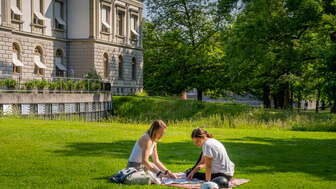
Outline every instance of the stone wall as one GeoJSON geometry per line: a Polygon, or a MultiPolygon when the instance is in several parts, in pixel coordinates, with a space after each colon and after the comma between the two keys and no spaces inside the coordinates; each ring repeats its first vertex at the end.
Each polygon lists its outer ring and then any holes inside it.
{"type": "Polygon", "coordinates": [[[103,74],[104,72],[104,54],[107,53],[109,60],[109,77],[105,79],[112,84],[113,92],[116,93],[123,93],[128,94],[133,93],[137,91],[141,91],[143,87],[143,51],[138,49],[126,48],[119,47],[117,46],[113,46],[107,45],[103,43],[95,43],[94,54],[95,70],[104,78],[103,74]],[[121,81],[119,78],[119,58],[120,54],[123,58],[123,78],[121,81]],[[132,60],[134,57],[136,60],[136,78],[134,81],[132,78],[132,60]]]}
{"type": "Polygon", "coordinates": [[[34,49],[38,46],[42,47],[44,61],[42,62],[48,67],[45,71],[45,77],[50,77],[55,76],[56,67],[54,63],[55,55],[57,49],[62,49],[64,56],[63,62],[66,66],[67,62],[66,44],[65,41],[58,40],[54,40],[42,37],[30,35],[26,35],[19,33],[9,31],[5,31],[0,29],[0,74],[13,74],[12,70],[12,66],[13,62],[12,58],[13,50],[12,52],[13,43],[18,44],[20,52],[20,59],[24,65],[22,68],[22,74],[18,74],[23,78],[30,79],[39,78],[41,77],[34,74],[34,69],[35,65],[34,60],[34,49]]]}
{"type": "Polygon", "coordinates": [[[8,30],[2,29],[4,30],[0,30],[0,74],[11,74],[12,72],[12,32],[9,30],[8,30]]]}
{"type": "Polygon", "coordinates": [[[69,76],[77,77],[81,77],[90,72],[94,72],[94,54],[93,50],[94,46],[92,42],[88,40],[73,40],[68,42],[68,46],[67,51],[69,55],[69,67],[68,65],[69,76]]]}
{"type": "Polygon", "coordinates": [[[2,93],[0,96],[0,116],[14,115],[31,116],[43,116],[43,118],[51,119],[55,119],[61,116],[65,116],[66,119],[71,119],[72,116],[79,116],[79,118],[89,121],[96,121],[101,119],[106,118],[111,114],[112,110],[112,98],[111,94],[106,94],[102,93],[98,94],[28,94],[6,93],[2,93]]]}

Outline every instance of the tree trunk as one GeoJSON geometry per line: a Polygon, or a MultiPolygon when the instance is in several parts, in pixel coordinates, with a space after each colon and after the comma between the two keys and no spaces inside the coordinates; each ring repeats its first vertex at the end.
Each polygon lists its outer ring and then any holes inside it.
{"type": "Polygon", "coordinates": [[[291,109],[293,109],[293,105],[294,101],[293,99],[294,95],[292,89],[290,92],[290,97],[289,104],[291,109]]]}
{"type": "Polygon", "coordinates": [[[202,101],[203,99],[203,90],[201,89],[197,89],[197,99],[198,101],[202,101]]]}
{"type": "Polygon", "coordinates": [[[271,108],[271,104],[270,93],[270,88],[269,86],[265,86],[263,89],[263,100],[264,108],[268,108],[267,109],[271,108]]]}
{"type": "Polygon", "coordinates": [[[285,96],[284,98],[285,94],[284,91],[281,91],[278,95],[278,103],[279,109],[284,109],[284,104],[285,96]]]}
{"type": "Polygon", "coordinates": [[[326,106],[325,108],[325,101],[323,99],[321,102],[321,110],[325,110],[326,106]]]}
{"type": "Polygon", "coordinates": [[[283,96],[283,109],[289,109],[290,107],[290,91],[286,86],[286,89],[284,89],[283,96]]]}
{"type": "Polygon", "coordinates": [[[301,95],[301,91],[299,91],[298,94],[298,104],[297,109],[298,107],[298,112],[300,112],[301,106],[302,96],[301,95]]]}
{"type": "Polygon", "coordinates": [[[276,94],[274,94],[273,97],[274,109],[278,109],[278,99],[276,94]]]}
{"type": "Polygon", "coordinates": [[[319,112],[319,108],[320,94],[320,89],[317,89],[317,93],[316,104],[315,112],[318,113],[319,112]]]}

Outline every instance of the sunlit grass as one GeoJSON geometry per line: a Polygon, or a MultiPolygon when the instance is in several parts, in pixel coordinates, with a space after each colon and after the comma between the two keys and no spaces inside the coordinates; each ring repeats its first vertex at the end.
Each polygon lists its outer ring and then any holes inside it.
{"type": "MultiPolygon", "coordinates": [[[[134,143],[147,129],[148,124],[101,123],[93,122],[28,120],[9,118],[0,118],[0,189],[13,188],[77,188],[168,188],[156,186],[124,186],[108,183],[106,178],[125,167],[129,155],[134,143]]],[[[253,188],[258,189],[281,189],[285,188],[330,189],[336,188],[336,133],[330,132],[307,132],[270,129],[248,129],[208,128],[209,132],[213,133],[215,137],[224,143],[232,160],[236,165],[236,177],[251,179],[250,183],[240,186],[241,189],[253,188]]],[[[198,156],[200,149],[194,146],[190,139],[190,133],[192,129],[188,123],[187,127],[177,124],[168,128],[166,135],[158,144],[158,148],[161,160],[174,172],[183,171],[192,166],[198,156]]]]}

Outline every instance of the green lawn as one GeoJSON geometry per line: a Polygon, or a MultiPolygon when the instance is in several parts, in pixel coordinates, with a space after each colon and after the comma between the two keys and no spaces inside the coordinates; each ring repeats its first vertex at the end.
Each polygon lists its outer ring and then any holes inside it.
{"type": "Polygon", "coordinates": [[[229,103],[212,103],[200,102],[192,100],[183,100],[175,98],[163,97],[117,97],[113,96],[113,102],[114,112],[117,117],[112,118],[121,122],[136,123],[149,123],[154,119],[161,119],[167,121],[171,125],[187,127],[211,127],[224,128],[257,129],[274,128],[291,130],[310,131],[336,131],[336,114],[332,114],[325,112],[316,113],[312,111],[283,110],[279,110],[258,108],[254,108],[248,105],[229,103]]]}
{"type": "MultiPolygon", "coordinates": [[[[121,186],[108,183],[106,178],[125,166],[131,149],[136,139],[145,132],[147,125],[137,125],[114,123],[90,123],[55,121],[26,120],[3,118],[0,122],[0,189],[11,188],[91,188],[167,188],[156,186],[121,186]]],[[[253,188],[257,189],[296,188],[336,189],[336,133],[326,132],[306,132],[266,129],[233,129],[213,128],[208,130],[213,133],[215,137],[224,143],[231,158],[236,163],[236,177],[251,179],[251,183],[238,187],[242,189],[253,188]]],[[[197,158],[199,149],[193,146],[189,138],[192,127],[170,127],[165,137],[158,145],[159,153],[162,161],[172,170],[176,172],[182,171],[191,166],[197,158]]]]}

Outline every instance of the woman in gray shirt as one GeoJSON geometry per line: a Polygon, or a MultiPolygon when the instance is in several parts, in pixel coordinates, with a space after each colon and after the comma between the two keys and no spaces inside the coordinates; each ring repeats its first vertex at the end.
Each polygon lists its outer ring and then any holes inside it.
{"type": "Polygon", "coordinates": [[[231,180],[234,174],[234,163],[231,161],[223,144],[217,140],[213,138],[211,134],[200,128],[196,128],[198,129],[194,129],[191,136],[194,144],[197,146],[202,147],[202,153],[200,158],[196,165],[186,174],[189,179],[197,178],[197,179],[209,181],[214,179],[217,177],[225,177],[228,181],[231,180]],[[205,168],[205,173],[198,172],[203,168],[205,168]]]}

